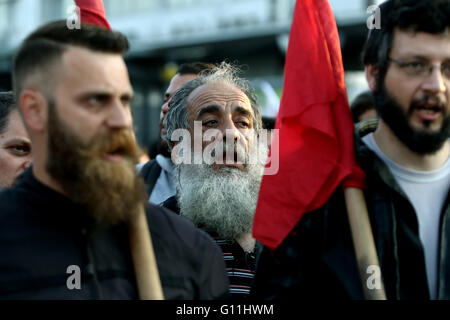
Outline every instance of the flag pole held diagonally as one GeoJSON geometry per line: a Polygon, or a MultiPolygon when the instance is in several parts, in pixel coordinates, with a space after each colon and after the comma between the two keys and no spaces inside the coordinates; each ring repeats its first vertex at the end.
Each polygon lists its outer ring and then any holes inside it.
{"type": "Polygon", "coordinates": [[[142,204],[139,208],[139,212],[133,221],[130,222],[129,231],[130,248],[133,261],[139,294],[140,300],[164,300],[164,297],[161,284],[151,238],[145,212],[142,204]]]}
{"type": "MultiPolygon", "coordinates": [[[[164,297],[154,252],[149,228],[146,217],[144,206],[140,205],[137,213],[134,218],[129,224],[129,239],[131,252],[140,300],[163,300],[164,297]]],[[[75,0],[76,5],[80,8],[81,18],[81,22],[96,25],[111,30],[111,28],[106,18],[105,11],[102,0],[75,0]]]]}
{"type": "Polygon", "coordinates": [[[346,205],[355,251],[359,271],[364,294],[366,300],[386,300],[386,296],[383,283],[380,272],[378,281],[380,286],[377,288],[370,287],[367,282],[370,275],[368,272],[369,267],[374,266],[379,268],[378,256],[375,247],[373,235],[371,228],[366,205],[363,193],[361,189],[353,188],[345,188],[344,191],[346,205]]]}
{"type": "Polygon", "coordinates": [[[378,266],[378,260],[362,191],[365,178],[364,172],[357,166],[354,149],[353,125],[346,95],[344,73],[337,26],[330,6],[327,0],[297,0],[294,12],[285,66],[283,94],[275,128],[279,130],[279,142],[271,150],[279,150],[279,172],[275,175],[264,175],[261,186],[253,227],[253,236],[272,250],[276,249],[300,221],[304,213],[312,211],[323,206],[337,188],[343,186],[358,266],[366,299],[385,299],[384,288],[370,290],[367,286],[367,268],[373,265],[378,266]]]}

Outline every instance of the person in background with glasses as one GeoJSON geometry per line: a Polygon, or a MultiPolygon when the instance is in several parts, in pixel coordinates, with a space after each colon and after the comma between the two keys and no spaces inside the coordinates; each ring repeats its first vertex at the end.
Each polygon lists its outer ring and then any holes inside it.
{"type": "MultiPolygon", "coordinates": [[[[378,120],[363,122],[357,127],[355,141],[358,160],[366,175],[367,188],[365,195],[386,292],[387,299],[450,299],[450,141],[450,0],[389,0],[380,5],[381,28],[370,30],[363,54],[368,84],[373,93],[378,120]]],[[[363,299],[362,288],[370,285],[369,289],[376,289],[378,284],[370,281],[374,273],[368,270],[367,281],[360,281],[347,218],[342,198],[342,191],[338,190],[324,207],[303,218],[287,240],[273,254],[265,249],[260,257],[253,288],[255,295],[265,298],[286,299],[337,298],[363,299]]]]}

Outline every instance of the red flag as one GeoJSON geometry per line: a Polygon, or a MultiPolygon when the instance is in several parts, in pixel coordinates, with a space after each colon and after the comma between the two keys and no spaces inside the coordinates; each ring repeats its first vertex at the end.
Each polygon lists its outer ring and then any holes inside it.
{"type": "MultiPolygon", "coordinates": [[[[263,176],[253,227],[253,236],[271,249],[277,248],[302,217],[304,213],[317,209],[325,203],[337,187],[342,183],[347,187],[364,188],[364,173],[356,164],[354,152],[353,125],[345,89],[344,72],[337,28],[333,13],[327,0],[297,0],[294,13],[285,65],[284,86],[280,108],[275,128],[279,130],[279,170],[277,174],[263,176]]],[[[278,148],[275,141],[271,147],[271,153],[278,148]]],[[[277,155],[271,154],[272,159],[277,155]]]]}
{"type": "Polygon", "coordinates": [[[82,23],[86,23],[95,25],[112,30],[106,18],[106,14],[102,0],[75,0],[76,5],[80,8],[81,20],[82,23]]]}

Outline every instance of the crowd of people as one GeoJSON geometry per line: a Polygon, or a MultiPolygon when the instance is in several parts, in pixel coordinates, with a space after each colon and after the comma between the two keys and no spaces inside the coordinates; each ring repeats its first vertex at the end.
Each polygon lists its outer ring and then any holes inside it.
{"type": "MultiPolygon", "coordinates": [[[[252,226],[268,151],[268,143],[258,143],[261,132],[265,129],[255,93],[248,81],[239,75],[239,68],[225,62],[216,64],[200,62],[182,64],[165,92],[160,118],[160,138],[157,157],[144,164],[137,164],[142,152],[136,141],[131,110],[133,91],[123,56],[130,47],[127,38],[119,32],[110,30],[100,1],[75,1],[83,7],[81,29],[69,29],[64,21],[50,22],[31,33],[20,45],[13,59],[13,92],[0,92],[0,299],[138,299],[142,294],[136,275],[136,262],[130,251],[129,225],[144,211],[164,298],[190,300],[234,300],[365,299],[356,259],[342,189],[338,188],[324,206],[306,214],[277,249],[270,249],[252,237],[252,226]],[[99,19],[82,20],[87,11],[99,19]]],[[[362,53],[370,92],[364,93],[353,105],[356,157],[366,176],[365,197],[387,299],[450,299],[450,236],[450,99],[450,0],[389,0],[380,5],[381,27],[370,30],[362,53]]]]}

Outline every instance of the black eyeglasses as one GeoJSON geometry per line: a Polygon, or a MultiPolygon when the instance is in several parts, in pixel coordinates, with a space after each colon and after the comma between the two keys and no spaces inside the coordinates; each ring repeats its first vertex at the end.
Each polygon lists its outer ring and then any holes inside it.
{"type": "Polygon", "coordinates": [[[417,60],[403,61],[391,58],[388,58],[388,61],[397,64],[407,75],[417,77],[425,77],[430,75],[435,67],[439,67],[442,75],[448,80],[450,80],[450,62],[446,62],[441,64],[433,64],[427,61],[423,60],[417,60]]]}

